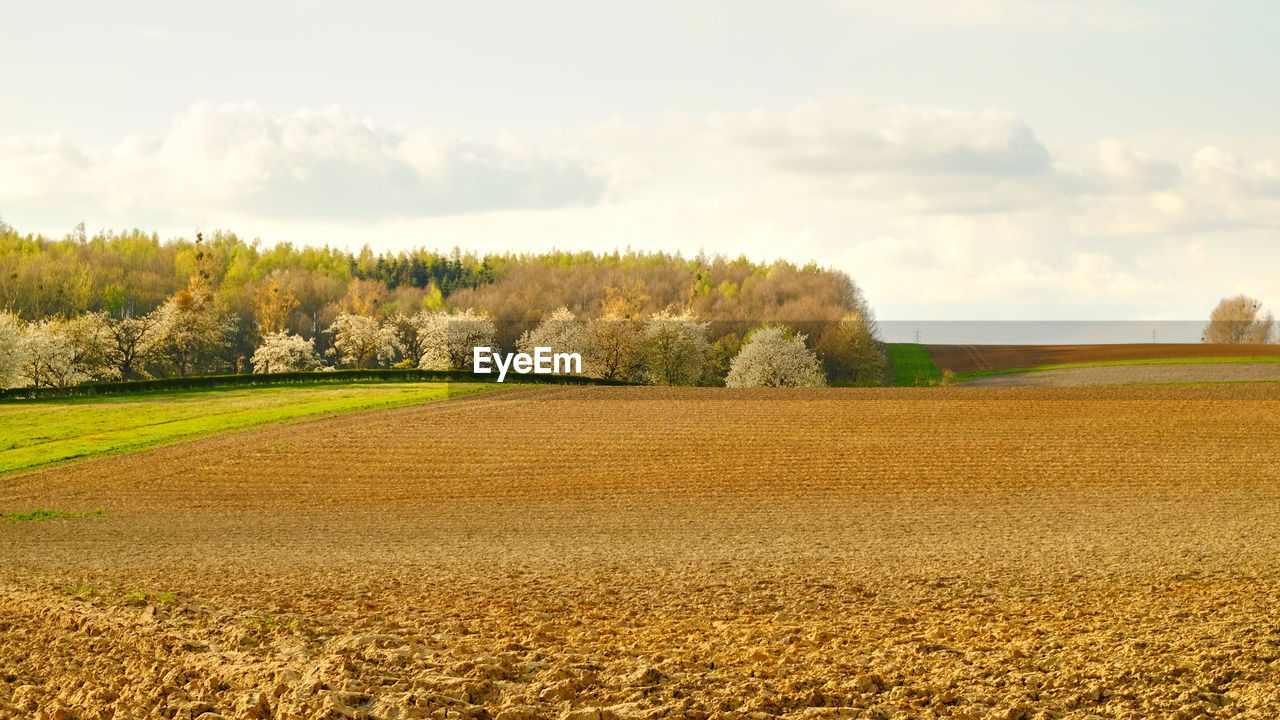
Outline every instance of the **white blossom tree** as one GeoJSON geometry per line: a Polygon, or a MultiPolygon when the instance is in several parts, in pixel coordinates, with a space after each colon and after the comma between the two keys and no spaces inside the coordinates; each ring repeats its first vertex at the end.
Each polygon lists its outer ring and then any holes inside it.
{"type": "Polygon", "coordinates": [[[298,335],[279,331],[264,336],[262,343],[256,350],[251,359],[254,373],[290,372],[315,370],[321,366],[321,361],[316,351],[313,339],[305,339],[298,335]]]}
{"type": "Polygon", "coordinates": [[[685,310],[677,314],[669,310],[655,312],[644,325],[641,347],[645,368],[645,377],[650,383],[662,385],[693,385],[700,379],[710,345],[705,337],[710,323],[697,321],[691,311],[685,310]]]}
{"type": "Polygon", "coordinates": [[[64,361],[65,347],[61,339],[53,332],[49,321],[24,324],[19,340],[22,361],[19,367],[19,384],[25,387],[56,387],[51,367],[60,368],[64,361]]]}
{"type": "Polygon", "coordinates": [[[91,380],[107,380],[112,378],[114,374],[106,359],[110,341],[109,328],[109,316],[102,312],[91,312],[72,318],[61,323],[59,329],[66,339],[71,352],[70,365],[73,372],[85,376],[80,382],[91,380]]]}
{"type": "Polygon", "coordinates": [[[597,375],[595,360],[596,349],[595,336],[590,326],[576,317],[574,313],[565,307],[561,307],[543,319],[537,327],[522,334],[517,344],[519,351],[532,355],[536,347],[550,347],[553,353],[578,353],[583,361],[583,373],[589,375],[597,375]]]}
{"type": "Polygon", "coordinates": [[[19,386],[22,382],[21,367],[25,364],[26,350],[24,342],[24,323],[15,315],[8,313],[0,313],[0,388],[19,386]]]}
{"type": "Polygon", "coordinates": [[[11,328],[18,328],[7,356],[19,358],[14,369],[18,375],[9,381],[18,385],[40,387],[66,387],[112,376],[111,369],[105,365],[106,329],[103,315],[90,313],[68,320],[49,318],[36,323],[22,325],[0,321],[0,335],[8,335],[11,328]]]}
{"type": "Polygon", "coordinates": [[[730,362],[730,369],[726,379],[726,387],[820,387],[826,385],[821,366],[815,354],[806,347],[804,335],[795,333],[783,326],[765,326],[751,333],[740,351],[730,362]]]}
{"type": "Polygon", "coordinates": [[[394,362],[397,354],[402,353],[404,349],[393,326],[389,324],[381,324],[374,318],[346,313],[339,313],[327,331],[333,335],[333,345],[339,356],[342,363],[354,368],[367,368],[376,364],[384,366],[394,362]]]}
{"type": "Polygon", "coordinates": [[[457,370],[469,368],[474,360],[473,347],[494,347],[496,330],[493,320],[487,316],[468,309],[457,313],[423,311],[413,318],[419,329],[419,345],[424,350],[418,365],[422,368],[432,370],[457,370]]]}

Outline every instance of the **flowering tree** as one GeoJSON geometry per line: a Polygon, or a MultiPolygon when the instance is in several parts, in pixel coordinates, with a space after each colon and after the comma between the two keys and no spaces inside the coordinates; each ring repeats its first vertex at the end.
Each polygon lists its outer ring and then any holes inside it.
{"type": "Polygon", "coordinates": [[[33,387],[63,387],[90,380],[91,376],[81,371],[74,361],[74,352],[69,341],[56,320],[46,320],[26,325],[23,335],[25,361],[21,367],[21,372],[26,384],[33,387]]]}
{"type": "Polygon", "coordinates": [[[655,312],[645,324],[641,348],[645,366],[645,376],[650,383],[662,385],[692,385],[698,381],[710,346],[705,337],[710,323],[697,321],[689,309],[676,314],[669,310],[655,312]]]}
{"type": "Polygon", "coordinates": [[[115,376],[113,368],[108,362],[108,317],[101,313],[89,313],[67,320],[52,318],[24,325],[16,317],[0,315],[0,366],[10,363],[7,371],[0,367],[0,386],[9,385],[44,387],[65,387],[115,376]]]}
{"type": "Polygon", "coordinates": [[[73,373],[79,373],[85,376],[80,382],[91,380],[109,380],[114,375],[106,357],[109,347],[109,316],[101,311],[84,314],[59,323],[59,331],[65,338],[71,352],[70,365],[73,373]]]}
{"type": "Polygon", "coordinates": [[[305,339],[298,335],[281,331],[267,334],[251,359],[254,373],[288,372],[318,369],[321,364],[312,339],[305,339]]]}
{"type": "Polygon", "coordinates": [[[25,372],[27,383],[33,386],[64,387],[112,377],[112,369],[106,364],[107,338],[106,315],[99,313],[89,313],[69,320],[50,319],[27,326],[24,339],[26,356],[25,372]]]}
{"type": "Polygon", "coordinates": [[[534,329],[523,334],[517,344],[519,351],[532,355],[536,347],[550,347],[553,353],[578,353],[583,359],[583,370],[585,374],[595,375],[595,338],[591,327],[585,322],[578,320],[573,312],[562,306],[549,315],[534,329]]]}
{"type": "Polygon", "coordinates": [[[783,326],[765,326],[751,333],[740,351],[731,361],[726,383],[727,387],[819,387],[826,384],[820,364],[815,354],[806,347],[804,335],[795,333],[783,326]]]}
{"type": "Polygon", "coordinates": [[[424,350],[418,365],[423,369],[440,370],[458,370],[470,367],[474,357],[473,347],[492,347],[495,343],[496,327],[489,317],[468,309],[462,312],[452,314],[442,311],[433,312],[425,311],[413,317],[418,329],[420,346],[424,350]]]}
{"type": "Polygon", "coordinates": [[[9,313],[0,313],[0,388],[17,386],[20,382],[21,368],[25,363],[26,349],[24,342],[24,325],[18,317],[9,313]]]}
{"type": "Polygon", "coordinates": [[[404,349],[397,336],[394,328],[389,324],[383,325],[373,318],[341,312],[335,319],[328,330],[333,336],[333,343],[342,363],[354,368],[366,368],[376,364],[385,366],[394,361],[397,354],[402,353],[404,349]]]}

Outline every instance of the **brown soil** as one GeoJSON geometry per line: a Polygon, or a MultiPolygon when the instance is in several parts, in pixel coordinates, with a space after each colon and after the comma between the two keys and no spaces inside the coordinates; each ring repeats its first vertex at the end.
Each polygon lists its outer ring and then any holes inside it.
{"type": "Polygon", "coordinates": [[[1140,344],[1063,345],[927,345],[927,349],[938,368],[961,374],[985,370],[1000,370],[1036,367],[1041,365],[1130,360],[1219,357],[1280,357],[1280,344],[1196,344],[1146,343],[1140,344]]]}
{"type": "Polygon", "coordinates": [[[1167,718],[1280,717],[1280,386],[917,389],[732,391],[720,389],[537,388],[245,433],[0,480],[0,508],[105,509],[103,518],[0,524],[0,716],[29,718],[642,718],[1167,718]]]}
{"type": "Polygon", "coordinates": [[[1002,374],[980,377],[964,382],[966,386],[1001,387],[1018,386],[1050,386],[1061,387],[1127,384],[1219,382],[1280,382],[1280,362],[1274,363],[1224,363],[1103,366],[1002,374]]]}

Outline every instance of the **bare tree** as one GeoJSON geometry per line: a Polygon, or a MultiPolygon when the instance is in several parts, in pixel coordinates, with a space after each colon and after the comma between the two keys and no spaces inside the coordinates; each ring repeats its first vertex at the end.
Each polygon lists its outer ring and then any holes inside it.
{"type": "Polygon", "coordinates": [[[1202,336],[1202,342],[1224,344],[1265,343],[1271,342],[1275,335],[1275,322],[1271,312],[1264,312],[1261,302],[1254,298],[1242,294],[1232,297],[1222,299],[1212,312],[1210,318],[1202,336]]]}
{"type": "Polygon", "coordinates": [[[127,317],[117,320],[113,318],[106,321],[105,333],[104,360],[113,379],[130,380],[147,376],[146,367],[161,351],[165,336],[159,313],[153,312],[141,317],[127,317]]]}

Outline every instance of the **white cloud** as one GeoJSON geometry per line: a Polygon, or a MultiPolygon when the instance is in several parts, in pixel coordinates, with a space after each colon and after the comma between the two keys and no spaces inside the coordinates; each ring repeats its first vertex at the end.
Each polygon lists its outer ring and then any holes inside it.
{"type": "Polygon", "coordinates": [[[937,174],[1007,176],[1033,175],[1049,169],[1049,154],[1024,122],[1007,112],[963,112],[941,109],[921,109],[882,105],[856,99],[833,97],[780,112],[761,111],[711,117],[708,130],[723,135],[726,140],[761,152],[778,168],[801,173],[842,175],[875,172],[901,174],[937,174]]]}
{"type": "Polygon", "coordinates": [[[1162,191],[1171,187],[1181,179],[1182,173],[1178,163],[1133,150],[1117,140],[1111,139],[1100,142],[1096,147],[1097,159],[1097,178],[1105,189],[1115,191],[1162,191]]]}
{"type": "Polygon", "coordinates": [[[40,201],[52,190],[60,188],[64,191],[74,190],[80,175],[90,166],[90,158],[63,135],[46,135],[25,135],[0,138],[0,198],[10,202],[40,201]]]}
{"type": "Polygon", "coordinates": [[[61,136],[22,137],[0,141],[0,201],[11,204],[35,199],[42,204],[92,202],[111,215],[144,215],[159,211],[216,215],[231,212],[254,216],[371,222],[397,217],[417,217],[487,211],[492,209],[556,207],[597,202],[604,184],[573,158],[549,156],[511,137],[483,143],[382,126],[335,107],[274,116],[252,103],[213,104],[203,101],[178,114],[164,137],[130,136],[109,151],[82,149],[61,136]]]}

